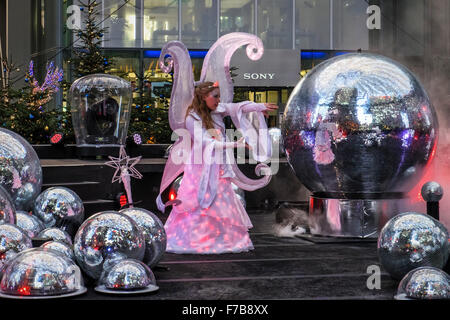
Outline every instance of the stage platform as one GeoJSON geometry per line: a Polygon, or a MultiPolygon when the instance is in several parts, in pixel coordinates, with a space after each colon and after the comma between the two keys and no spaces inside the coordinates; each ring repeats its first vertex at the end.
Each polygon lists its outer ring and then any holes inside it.
{"type": "MultiPolygon", "coordinates": [[[[342,240],[330,238],[316,237],[307,234],[302,237],[278,237],[274,235],[273,228],[276,222],[275,211],[276,205],[284,201],[293,201],[307,206],[308,192],[298,181],[285,158],[279,160],[279,171],[267,187],[253,192],[246,192],[247,210],[254,226],[250,233],[255,249],[247,253],[214,255],[181,255],[166,253],[154,272],[160,289],[154,293],[139,295],[108,295],[94,291],[94,285],[87,280],[88,293],[71,298],[75,300],[238,300],[280,299],[333,300],[363,299],[392,300],[399,283],[381,269],[381,288],[370,290],[367,286],[367,280],[371,274],[367,273],[367,268],[372,265],[379,265],[375,240],[342,240]]],[[[114,169],[104,165],[105,160],[53,159],[41,159],[44,176],[44,188],[59,185],[73,189],[83,199],[87,217],[99,211],[119,209],[113,195],[123,191],[121,184],[111,182],[114,169]]],[[[162,213],[156,209],[155,202],[166,159],[162,158],[145,158],[135,167],[144,175],[142,180],[132,179],[133,198],[137,206],[153,211],[164,223],[170,212],[162,213]]],[[[246,164],[241,169],[251,177],[254,165],[246,164]]]]}
{"type": "Polygon", "coordinates": [[[393,300],[399,282],[394,280],[383,270],[378,261],[376,249],[376,241],[333,242],[331,237],[327,243],[309,241],[299,237],[283,238],[274,236],[272,230],[275,220],[273,211],[259,211],[248,212],[254,226],[250,233],[255,249],[245,253],[210,255],[177,254],[165,253],[158,266],[164,268],[155,268],[154,272],[159,290],[153,293],[136,295],[114,295],[95,292],[92,285],[88,285],[88,293],[72,299],[82,300],[247,300],[393,300]],[[381,267],[381,289],[368,290],[367,283],[369,276],[366,269],[373,264],[381,267]]]}

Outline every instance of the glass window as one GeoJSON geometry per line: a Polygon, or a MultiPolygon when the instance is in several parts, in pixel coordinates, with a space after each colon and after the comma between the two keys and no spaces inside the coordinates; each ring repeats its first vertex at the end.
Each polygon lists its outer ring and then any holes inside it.
{"type": "Polygon", "coordinates": [[[369,31],[366,24],[368,16],[366,12],[368,4],[365,0],[334,0],[333,3],[333,38],[334,49],[341,50],[356,50],[358,49],[367,50],[369,46],[369,31]]]}
{"type": "Polygon", "coordinates": [[[228,0],[221,2],[220,29],[220,36],[231,32],[241,32],[254,33],[254,0],[228,0]]]}
{"type": "Polygon", "coordinates": [[[103,12],[104,26],[107,30],[104,37],[103,46],[106,47],[140,47],[140,39],[138,39],[137,35],[140,28],[137,22],[141,20],[137,19],[138,16],[139,18],[141,10],[136,6],[137,0],[130,0],[127,4],[122,7],[123,2],[115,0],[103,0],[104,11],[103,12]]]}
{"type": "Polygon", "coordinates": [[[148,96],[154,98],[158,97],[162,95],[170,97],[172,78],[170,74],[165,73],[160,70],[158,62],[158,58],[144,58],[143,62],[144,72],[144,77],[142,83],[137,83],[138,87],[142,86],[142,92],[144,96],[148,96]]]}
{"type": "Polygon", "coordinates": [[[136,80],[139,74],[139,52],[120,52],[112,51],[114,52],[106,51],[105,55],[113,59],[113,67],[108,73],[118,76],[126,80],[132,82],[130,81],[136,80]]]}
{"type": "Polygon", "coordinates": [[[218,19],[217,14],[217,1],[211,0],[184,0],[181,2],[182,8],[182,12],[181,23],[182,27],[181,34],[181,41],[185,44],[187,48],[197,48],[199,49],[210,48],[217,39],[217,23],[218,19]]]}
{"type": "Polygon", "coordinates": [[[258,0],[258,35],[262,40],[265,48],[270,49],[275,49],[292,48],[292,18],[293,14],[292,9],[292,0],[280,0],[276,1],[270,0],[258,0]]]}
{"type": "Polygon", "coordinates": [[[330,0],[296,0],[295,5],[296,5],[295,10],[296,11],[295,22],[296,26],[295,43],[297,49],[330,49],[330,0]]]}
{"type": "Polygon", "coordinates": [[[143,21],[144,27],[143,34],[145,47],[161,47],[166,43],[173,40],[178,40],[178,1],[168,0],[144,0],[144,10],[143,21]]]}

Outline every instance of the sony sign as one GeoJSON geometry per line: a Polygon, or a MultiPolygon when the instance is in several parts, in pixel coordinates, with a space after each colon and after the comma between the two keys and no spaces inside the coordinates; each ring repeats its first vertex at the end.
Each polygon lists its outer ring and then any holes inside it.
{"type": "Polygon", "coordinates": [[[274,79],[275,73],[244,73],[243,75],[244,79],[248,80],[251,79],[255,80],[262,79],[270,79],[270,80],[274,79]]]}
{"type": "Polygon", "coordinates": [[[300,79],[300,52],[295,50],[271,49],[265,49],[263,55],[260,60],[254,61],[249,59],[246,54],[245,50],[241,47],[232,57],[231,62],[231,66],[238,69],[232,72],[237,75],[233,78],[235,87],[294,87],[300,79]]]}

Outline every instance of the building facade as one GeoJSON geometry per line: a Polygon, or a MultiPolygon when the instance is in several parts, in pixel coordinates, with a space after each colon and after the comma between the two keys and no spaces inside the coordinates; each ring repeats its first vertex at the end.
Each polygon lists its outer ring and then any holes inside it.
{"type": "MultiPolygon", "coordinates": [[[[281,113],[292,89],[301,77],[317,64],[336,55],[359,50],[380,53],[403,63],[415,73],[427,89],[436,107],[445,110],[450,109],[442,100],[448,96],[449,34],[450,2],[445,0],[233,0],[99,0],[101,11],[98,24],[109,29],[101,41],[106,54],[115,58],[115,69],[111,71],[143,86],[143,79],[150,80],[152,95],[170,84],[157,67],[159,51],[166,42],[173,40],[182,41],[190,51],[195,79],[199,78],[203,59],[211,45],[222,35],[232,32],[245,32],[255,34],[262,39],[267,55],[271,57],[268,62],[249,66],[237,58],[232,61],[236,76],[236,94],[238,98],[277,103],[281,113]],[[279,67],[285,73],[292,73],[289,81],[271,82],[259,75],[270,74],[275,60],[284,61],[279,67]],[[379,8],[380,29],[370,29],[368,19],[373,13],[367,8],[374,5],[379,8]]],[[[70,68],[64,64],[77,42],[76,32],[69,28],[67,22],[73,13],[70,9],[71,5],[81,5],[78,0],[66,1],[44,0],[0,0],[0,11],[9,18],[0,20],[0,32],[3,42],[8,38],[7,44],[10,57],[24,65],[31,58],[43,67],[47,61],[54,60],[68,72],[70,68]]],[[[279,116],[273,115],[269,124],[274,127],[279,124],[279,116]]]]}

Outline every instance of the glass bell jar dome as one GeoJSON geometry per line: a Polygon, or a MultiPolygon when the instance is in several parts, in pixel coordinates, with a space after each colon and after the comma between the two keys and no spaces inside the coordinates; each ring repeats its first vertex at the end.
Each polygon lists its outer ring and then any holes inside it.
{"type": "Polygon", "coordinates": [[[71,108],[73,125],[76,141],[78,147],[84,147],[117,146],[125,144],[126,140],[130,117],[132,98],[132,93],[131,84],[125,80],[116,76],[105,74],[95,74],[82,77],[78,79],[72,84],[69,94],[69,101],[71,108]]]}

